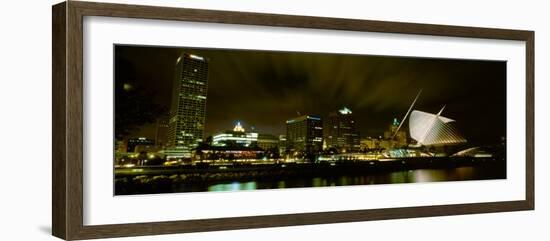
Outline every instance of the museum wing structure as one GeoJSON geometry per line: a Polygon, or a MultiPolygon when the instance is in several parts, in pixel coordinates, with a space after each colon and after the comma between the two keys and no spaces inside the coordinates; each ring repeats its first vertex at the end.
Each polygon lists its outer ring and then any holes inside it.
{"type": "Polygon", "coordinates": [[[417,144],[425,146],[438,146],[459,144],[467,142],[465,138],[459,133],[455,125],[455,121],[451,119],[441,116],[442,109],[439,113],[435,114],[414,110],[411,114],[409,120],[409,126],[410,136],[417,141],[417,144]]]}

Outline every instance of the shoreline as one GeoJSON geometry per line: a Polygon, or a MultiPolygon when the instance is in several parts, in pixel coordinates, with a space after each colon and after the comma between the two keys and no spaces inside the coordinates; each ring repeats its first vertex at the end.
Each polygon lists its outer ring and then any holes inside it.
{"type": "MultiPolygon", "coordinates": [[[[492,158],[462,158],[437,157],[433,158],[405,158],[382,161],[345,161],[333,163],[295,163],[220,165],[196,166],[191,165],[172,167],[145,167],[115,168],[115,195],[149,194],[160,193],[206,191],[207,186],[235,182],[264,182],[268,183],[282,181],[305,180],[314,178],[361,177],[374,177],[395,172],[418,170],[451,170],[462,167],[472,167],[476,169],[493,173],[493,175],[486,178],[475,178],[471,180],[506,178],[506,163],[504,159],[492,158]]],[[[361,185],[359,184],[345,184],[349,185],[361,185]]],[[[270,188],[257,188],[261,190],[270,188]]]]}

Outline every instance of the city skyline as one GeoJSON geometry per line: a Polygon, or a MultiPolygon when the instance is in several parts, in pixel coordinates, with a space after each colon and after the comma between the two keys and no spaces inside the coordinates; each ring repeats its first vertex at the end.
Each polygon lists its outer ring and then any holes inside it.
{"type": "MultiPolygon", "coordinates": [[[[284,121],[305,114],[320,115],[323,119],[332,111],[347,107],[357,113],[357,129],[361,137],[381,135],[394,118],[401,120],[418,88],[422,88],[424,92],[417,104],[417,109],[429,112],[435,112],[446,104],[446,115],[459,120],[466,135],[475,142],[495,142],[505,135],[505,105],[500,104],[505,98],[505,63],[489,61],[451,60],[307,53],[233,50],[116,46],[116,62],[121,68],[115,81],[127,82],[133,86],[141,86],[152,92],[151,97],[156,103],[169,109],[169,100],[164,93],[172,88],[166,79],[173,79],[174,65],[164,64],[177,61],[177,56],[184,52],[206,57],[211,61],[211,65],[204,137],[210,136],[230,128],[238,121],[248,128],[254,127],[259,132],[279,135],[286,133],[284,121]],[[316,85],[327,87],[326,76],[337,67],[347,70],[354,75],[333,72],[335,87],[320,90],[316,85]],[[313,69],[327,67],[326,61],[336,66],[329,66],[324,75],[313,69]],[[363,94],[354,93],[364,89],[363,94]]],[[[146,124],[128,135],[154,137],[154,124],[146,124]]]]}
{"type": "Polygon", "coordinates": [[[506,177],[506,105],[502,103],[506,88],[506,63],[493,61],[435,59],[292,52],[115,46],[115,153],[114,158],[116,195],[175,192],[215,191],[402,183],[436,181],[499,179],[506,177]]]}

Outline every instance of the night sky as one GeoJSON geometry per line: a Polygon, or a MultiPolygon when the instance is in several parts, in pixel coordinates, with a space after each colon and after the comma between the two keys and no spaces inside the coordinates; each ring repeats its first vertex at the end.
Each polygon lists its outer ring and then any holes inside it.
{"type": "MultiPolygon", "coordinates": [[[[241,50],[115,46],[115,60],[116,82],[123,82],[146,89],[154,102],[170,110],[171,91],[175,64],[179,54],[183,52],[203,56],[209,60],[209,72],[205,137],[232,128],[239,120],[248,131],[252,125],[259,133],[285,134],[285,121],[300,114],[312,114],[324,116],[345,106],[353,111],[361,137],[381,135],[395,117],[401,120],[419,90],[424,90],[413,109],[436,113],[446,104],[442,115],[456,120],[459,128],[470,143],[493,144],[506,135],[506,63],[495,61],[413,58],[338,54],[241,50]]],[[[154,138],[154,125],[148,124],[130,134],[131,137],[143,136],[154,138]]],[[[408,124],[402,127],[408,130],[408,124]]]]}

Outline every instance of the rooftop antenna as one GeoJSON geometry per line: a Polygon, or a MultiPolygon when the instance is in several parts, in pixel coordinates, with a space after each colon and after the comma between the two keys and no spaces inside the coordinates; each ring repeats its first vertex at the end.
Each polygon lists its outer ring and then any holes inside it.
{"type": "MultiPolygon", "coordinates": [[[[418,93],[412,103],[405,115],[400,123],[398,127],[394,133],[391,139],[393,140],[397,134],[403,124],[411,111],[415,103],[419,97],[422,92],[422,89],[420,89],[418,93]]],[[[443,110],[442,108],[441,112],[443,110]]]]}

